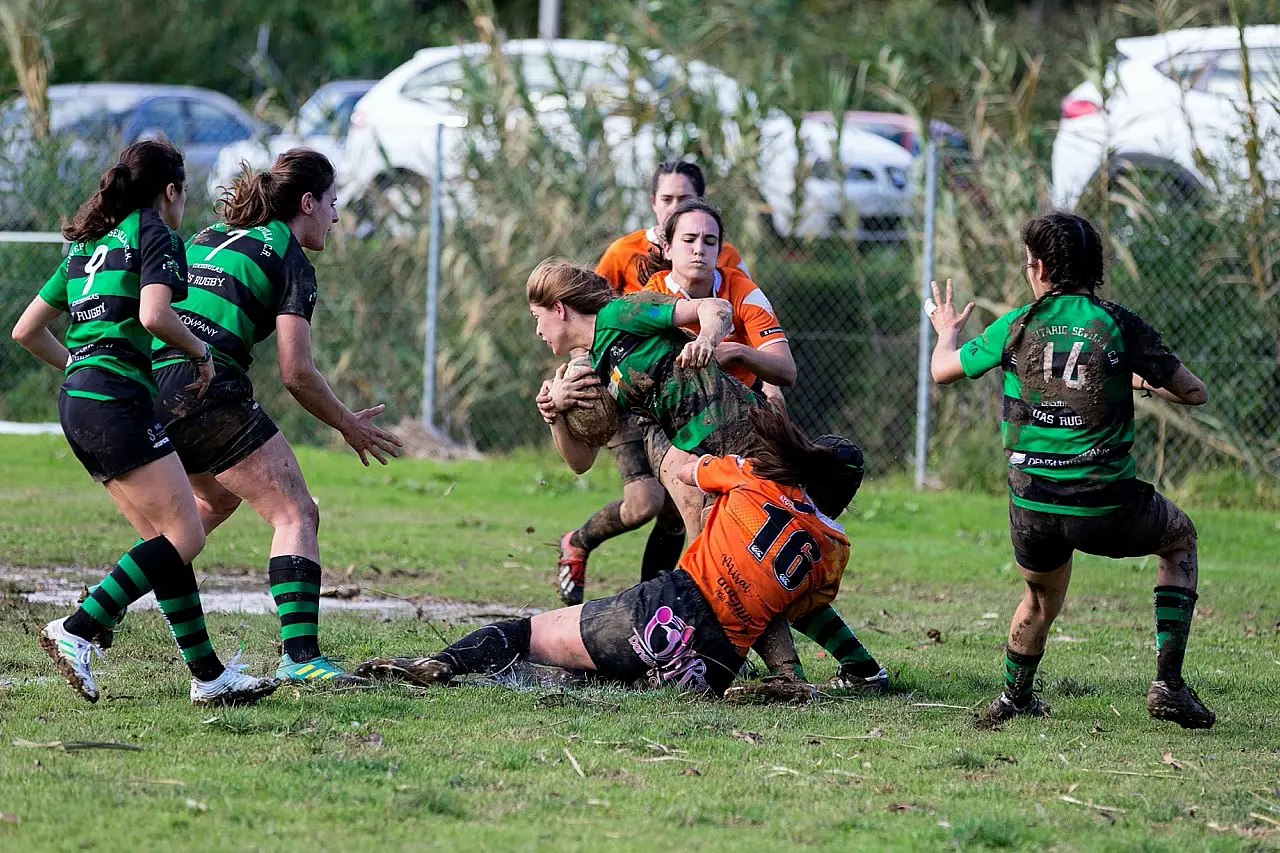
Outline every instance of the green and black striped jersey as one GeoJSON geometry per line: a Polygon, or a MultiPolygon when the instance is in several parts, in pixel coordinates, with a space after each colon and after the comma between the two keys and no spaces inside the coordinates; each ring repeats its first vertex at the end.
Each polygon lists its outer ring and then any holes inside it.
{"type": "Polygon", "coordinates": [[[1013,504],[1034,511],[1081,516],[1104,515],[1127,503],[1136,482],[1135,464],[1130,454],[1134,436],[1132,374],[1138,374],[1154,387],[1163,387],[1182,364],[1148,323],[1123,307],[1083,294],[1062,294],[1047,297],[1026,321],[1023,317],[1031,306],[1023,306],[1002,316],[959,350],[964,374],[973,379],[998,366],[1004,373],[1002,435],[1010,466],[1009,483],[1013,504]]]}
{"type": "Polygon", "coordinates": [[[69,395],[106,400],[145,394],[154,400],[156,389],[151,370],[152,336],[139,321],[141,287],[157,283],[171,288],[173,303],[187,297],[186,264],[181,238],[163,222],[154,208],[143,208],[130,214],[106,235],[95,241],[73,243],[65,260],[40,290],[39,296],[50,305],[70,314],[70,323],[64,341],[70,353],[63,390],[69,395]],[[122,383],[88,367],[96,368],[128,381],[122,383]]]}
{"type": "MultiPolygon", "coordinates": [[[[317,295],[315,271],[289,227],[277,219],[260,226],[241,230],[220,222],[204,229],[189,241],[186,248],[189,292],[186,299],[175,305],[179,317],[197,337],[211,345],[216,360],[247,372],[252,362],[252,348],[275,332],[277,315],[294,314],[311,320],[317,295]]],[[[156,369],[183,360],[184,354],[156,339],[152,355],[156,369]]]]}

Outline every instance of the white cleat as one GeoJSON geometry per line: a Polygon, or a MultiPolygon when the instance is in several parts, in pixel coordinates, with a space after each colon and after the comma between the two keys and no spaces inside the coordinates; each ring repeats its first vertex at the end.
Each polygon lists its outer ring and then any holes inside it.
{"type": "Polygon", "coordinates": [[[280,684],[278,679],[267,677],[258,678],[243,673],[244,665],[239,663],[240,654],[238,651],[227,663],[221,675],[211,681],[202,681],[192,677],[190,691],[191,702],[196,705],[219,705],[252,704],[274,692],[280,684]]]}
{"type": "Polygon", "coordinates": [[[99,693],[90,671],[90,661],[92,653],[102,658],[102,651],[90,641],[67,632],[64,627],[65,618],[52,621],[45,626],[39,637],[39,644],[50,657],[69,684],[89,702],[97,702],[99,693]]]}

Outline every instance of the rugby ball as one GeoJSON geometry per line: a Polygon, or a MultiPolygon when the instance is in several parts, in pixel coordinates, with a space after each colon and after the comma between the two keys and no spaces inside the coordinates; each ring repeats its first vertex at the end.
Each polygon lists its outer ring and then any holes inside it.
{"type": "MultiPolygon", "coordinates": [[[[579,441],[591,447],[604,447],[617,431],[620,419],[620,408],[605,387],[601,386],[601,397],[575,406],[563,413],[568,431],[579,441]]],[[[583,355],[570,359],[565,374],[566,379],[593,372],[589,355],[583,355]]]]}

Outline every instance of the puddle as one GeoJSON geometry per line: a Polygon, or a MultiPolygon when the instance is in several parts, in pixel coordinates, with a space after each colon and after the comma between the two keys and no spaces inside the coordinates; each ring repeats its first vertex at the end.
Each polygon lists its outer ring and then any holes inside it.
{"type": "MultiPolygon", "coordinates": [[[[341,587],[338,591],[341,595],[322,595],[320,605],[322,612],[361,612],[382,618],[417,618],[455,622],[486,622],[498,619],[534,615],[539,609],[484,602],[465,602],[429,597],[399,599],[367,594],[354,588],[341,587]]],[[[0,566],[0,584],[12,584],[16,595],[30,602],[63,605],[75,604],[84,586],[98,582],[104,574],[99,570],[65,568],[35,569],[0,566]]],[[[274,601],[265,587],[254,590],[243,590],[244,585],[253,583],[252,579],[199,575],[201,599],[206,612],[275,614],[274,601]]],[[[129,607],[143,610],[156,608],[154,594],[149,594],[129,607]]]]}

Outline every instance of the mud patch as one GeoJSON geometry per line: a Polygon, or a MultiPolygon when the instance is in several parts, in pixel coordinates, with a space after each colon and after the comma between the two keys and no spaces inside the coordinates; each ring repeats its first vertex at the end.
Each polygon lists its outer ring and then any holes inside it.
{"type": "MultiPolygon", "coordinates": [[[[487,602],[464,602],[430,596],[391,598],[361,590],[351,596],[344,586],[342,597],[322,596],[320,605],[322,612],[361,612],[387,618],[417,618],[458,623],[478,622],[483,623],[498,619],[536,615],[540,609],[487,602]]],[[[9,596],[32,602],[66,606],[76,602],[83,588],[100,581],[103,571],[63,567],[40,569],[0,566],[0,587],[9,596]]],[[[249,613],[275,614],[275,605],[263,578],[259,581],[251,578],[210,575],[198,575],[203,606],[206,612],[249,613]]],[[[132,605],[131,609],[156,609],[154,594],[149,594],[132,605]]]]}

